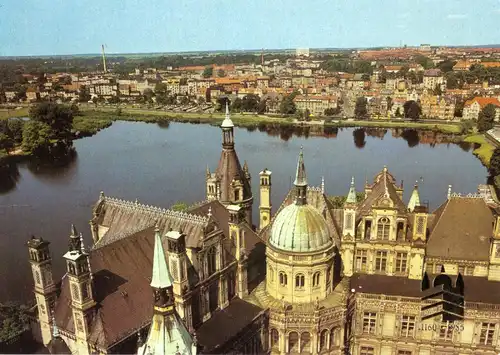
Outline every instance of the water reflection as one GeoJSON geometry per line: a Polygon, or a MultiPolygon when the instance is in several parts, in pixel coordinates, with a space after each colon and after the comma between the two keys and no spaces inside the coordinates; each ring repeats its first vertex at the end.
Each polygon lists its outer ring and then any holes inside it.
{"type": "Polygon", "coordinates": [[[71,181],[77,173],[77,165],[76,163],[78,155],[74,148],[70,148],[68,151],[59,151],[58,154],[54,154],[50,156],[39,157],[30,159],[26,164],[29,171],[38,178],[47,181],[60,182],[71,181]]]}
{"type": "Polygon", "coordinates": [[[365,129],[361,128],[360,128],[353,130],[353,134],[354,142],[355,146],[359,149],[363,149],[365,147],[366,143],[365,137],[366,137],[365,129]]]}
{"type": "Polygon", "coordinates": [[[406,129],[402,132],[401,136],[408,144],[410,148],[414,147],[418,145],[420,141],[420,139],[419,135],[417,131],[413,129],[406,129]]]}
{"type": "Polygon", "coordinates": [[[157,122],[157,125],[161,128],[165,129],[169,128],[170,122],[167,120],[161,120],[157,122]]]}
{"type": "Polygon", "coordinates": [[[8,162],[0,163],[0,194],[4,194],[10,191],[16,187],[16,185],[20,178],[20,174],[17,162],[11,161],[8,162]]]}

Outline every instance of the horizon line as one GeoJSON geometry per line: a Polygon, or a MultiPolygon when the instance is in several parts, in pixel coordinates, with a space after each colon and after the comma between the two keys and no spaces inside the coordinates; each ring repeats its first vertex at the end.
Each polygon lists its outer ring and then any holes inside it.
{"type": "MultiPolygon", "coordinates": [[[[263,48],[259,49],[232,49],[198,50],[163,52],[122,52],[106,53],[106,56],[135,55],[151,55],[166,54],[170,55],[183,54],[190,54],[215,53],[219,52],[232,53],[269,52],[278,51],[282,52],[289,51],[294,51],[297,49],[309,49],[310,51],[357,50],[383,49],[386,48],[390,49],[399,48],[418,48],[424,44],[417,45],[391,46],[385,45],[366,47],[362,46],[358,47],[305,47],[283,48],[271,48],[267,49],[263,48]]],[[[14,58],[35,58],[58,57],[100,56],[103,54],[96,51],[96,53],[55,54],[44,54],[22,55],[0,55],[0,60],[14,58]]],[[[500,44],[470,44],[466,45],[430,45],[431,48],[445,47],[446,48],[489,48],[500,47],[500,44]]]]}

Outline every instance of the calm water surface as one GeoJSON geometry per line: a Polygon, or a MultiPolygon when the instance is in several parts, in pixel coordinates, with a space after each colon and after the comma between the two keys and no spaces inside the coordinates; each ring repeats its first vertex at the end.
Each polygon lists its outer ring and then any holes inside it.
{"type": "MultiPolygon", "coordinates": [[[[63,255],[67,247],[67,240],[72,222],[83,233],[87,245],[91,240],[89,224],[92,206],[97,200],[101,189],[107,195],[167,208],[177,201],[196,202],[204,198],[205,169],[208,164],[213,172],[217,164],[221,149],[221,131],[216,126],[173,123],[166,129],[154,124],[123,122],[115,122],[111,127],[92,137],[74,141],[78,155],[67,167],[40,171],[27,164],[18,164],[18,182],[15,187],[0,194],[0,301],[13,300],[25,301],[32,297],[32,283],[25,242],[33,233],[51,241],[55,278],[59,280],[64,271],[63,255]]],[[[404,180],[407,188],[404,198],[408,200],[414,180],[420,180],[421,199],[429,202],[432,211],[444,201],[449,183],[456,192],[476,192],[477,185],[486,181],[486,170],[466,146],[451,144],[435,144],[436,137],[421,137],[420,144],[415,133],[394,138],[402,132],[380,131],[368,131],[366,135],[361,130],[346,129],[328,134],[333,138],[307,137],[291,137],[289,132],[270,132],[250,131],[236,128],[236,146],[241,162],[246,159],[250,167],[254,197],[254,220],[258,222],[258,174],[264,167],[272,170],[272,194],[273,212],[279,206],[288,189],[295,170],[298,151],[303,144],[309,184],[319,186],[323,175],[327,193],[333,195],[347,194],[351,177],[355,175],[357,188],[361,191],[366,177],[370,180],[386,164],[397,180],[404,180]]]]}

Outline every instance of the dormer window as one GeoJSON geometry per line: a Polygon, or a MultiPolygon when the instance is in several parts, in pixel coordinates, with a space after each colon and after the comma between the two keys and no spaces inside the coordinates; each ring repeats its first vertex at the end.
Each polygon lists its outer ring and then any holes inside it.
{"type": "Polygon", "coordinates": [[[383,217],[378,220],[377,227],[377,239],[382,240],[389,240],[390,230],[390,221],[387,217],[383,217]]]}
{"type": "Polygon", "coordinates": [[[240,189],[235,189],[234,193],[235,197],[235,201],[239,201],[240,199],[240,189]]]}

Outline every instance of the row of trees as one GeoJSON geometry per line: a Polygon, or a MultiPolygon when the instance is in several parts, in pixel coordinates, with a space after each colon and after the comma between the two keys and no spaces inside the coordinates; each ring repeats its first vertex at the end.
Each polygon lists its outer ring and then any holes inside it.
{"type": "MultiPolygon", "coordinates": [[[[400,117],[409,118],[413,120],[417,120],[420,118],[422,111],[419,103],[413,100],[410,100],[405,102],[403,106],[403,113],[401,113],[399,107],[397,109],[395,113],[396,117],[400,117]]],[[[367,106],[368,102],[365,97],[358,97],[355,104],[355,108],[354,113],[356,118],[364,119],[368,117],[368,110],[367,106]]],[[[392,106],[392,99],[388,96],[388,109],[390,110],[392,106]]]]}
{"type": "Polygon", "coordinates": [[[40,156],[51,153],[53,149],[68,149],[72,147],[72,128],[74,115],[79,113],[76,106],[70,107],[48,102],[39,104],[30,108],[30,120],[26,122],[20,119],[0,120],[0,150],[8,153],[17,147],[21,146],[24,153],[40,156]]]}

